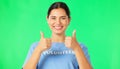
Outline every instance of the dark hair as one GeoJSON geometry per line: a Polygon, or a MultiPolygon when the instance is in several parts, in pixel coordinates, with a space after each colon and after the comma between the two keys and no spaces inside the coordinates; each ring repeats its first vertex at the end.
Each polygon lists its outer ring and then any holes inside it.
{"type": "Polygon", "coordinates": [[[49,15],[51,11],[51,10],[55,9],[60,8],[64,9],[68,17],[70,18],[70,11],[67,5],[65,4],[67,3],[61,2],[54,2],[49,8],[48,10],[47,17],[49,17],[49,15]]]}

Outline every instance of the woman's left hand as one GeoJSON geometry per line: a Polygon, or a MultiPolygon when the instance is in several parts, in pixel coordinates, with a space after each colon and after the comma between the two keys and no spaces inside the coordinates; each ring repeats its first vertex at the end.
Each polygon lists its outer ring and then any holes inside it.
{"type": "Polygon", "coordinates": [[[66,37],[65,40],[65,46],[72,49],[73,51],[77,49],[79,46],[79,44],[76,39],[76,31],[74,29],[72,36],[73,37],[66,37]]]}

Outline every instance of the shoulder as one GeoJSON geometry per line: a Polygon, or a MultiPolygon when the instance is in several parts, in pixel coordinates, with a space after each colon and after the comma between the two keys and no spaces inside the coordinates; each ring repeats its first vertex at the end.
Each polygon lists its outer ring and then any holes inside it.
{"type": "Polygon", "coordinates": [[[85,44],[81,42],[78,42],[81,48],[87,48],[85,44]]]}
{"type": "Polygon", "coordinates": [[[30,47],[31,50],[34,50],[37,46],[39,42],[37,41],[35,42],[33,42],[30,47]]]}
{"type": "Polygon", "coordinates": [[[83,43],[82,42],[78,42],[80,46],[84,52],[88,50],[87,46],[83,43]]]}
{"type": "Polygon", "coordinates": [[[84,53],[84,54],[89,62],[90,64],[90,56],[88,52],[88,49],[86,45],[80,42],[79,43],[79,44],[82,49],[84,53]]]}

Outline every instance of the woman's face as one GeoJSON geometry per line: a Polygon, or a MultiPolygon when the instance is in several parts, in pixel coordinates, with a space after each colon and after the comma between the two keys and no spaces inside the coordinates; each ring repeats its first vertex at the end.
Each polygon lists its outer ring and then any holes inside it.
{"type": "Polygon", "coordinates": [[[51,11],[48,18],[47,19],[49,26],[52,31],[52,33],[59,34],[64,34],[64,33],[66,29],[69,24],[70,20],[70,17],[69,19],[64,9],[60,8],[56,9],[51,10],[51,11]]]}

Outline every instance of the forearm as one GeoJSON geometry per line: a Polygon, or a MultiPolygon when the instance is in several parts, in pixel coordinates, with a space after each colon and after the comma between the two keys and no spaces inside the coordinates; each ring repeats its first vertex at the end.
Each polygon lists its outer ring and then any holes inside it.
{"type": "Polygon", "coordinates": [[[36,69],[36,66],[38,62],[42,51],[40,49],[38,45],[33,52],[30,58],[27,62],[23,68],[24,69],[36,69]]]}
{"type": "Polygon", "coordinates": [[[92,69],[91,65],[90,64],[85,56],[83,50],[82,52],[82,48],[80,48],[80,47],[77,43],[77,47],[74,51],[79,65],[80,69],[92,69]]]}

